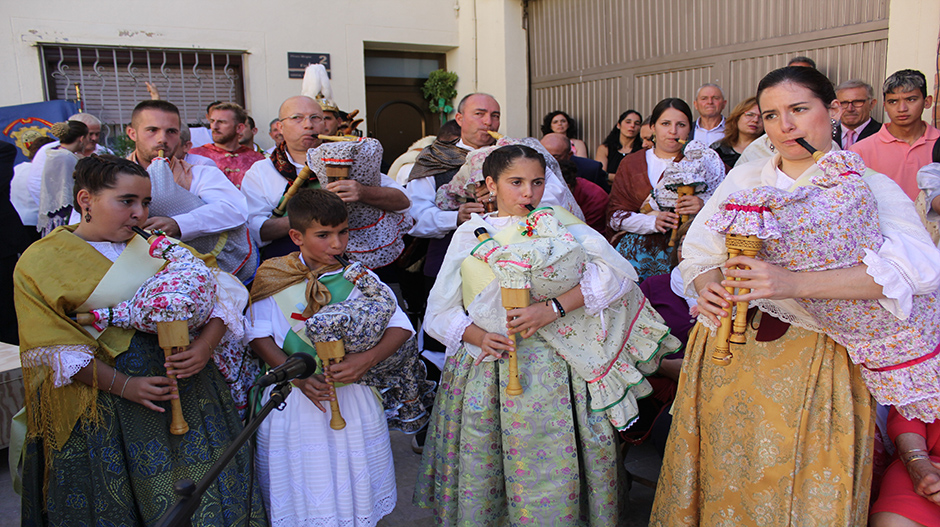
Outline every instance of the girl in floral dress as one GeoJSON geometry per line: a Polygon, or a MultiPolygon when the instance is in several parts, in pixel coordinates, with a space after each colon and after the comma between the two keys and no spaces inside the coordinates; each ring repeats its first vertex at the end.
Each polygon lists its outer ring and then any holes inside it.
{"type": "MultiPolygon", "coordinates": [[[[531,306],[506,312],[501,303],[500,285],[489,265],[470,255],[479,242],[473,232],[483,227],[501,245],[513,246],[530,240],[523,235],[528,206],[538,206],[544,189],[545,159],[532,148],[515,144],[494,150],[482,166],[490,193],[496,197],[499,212],[474,217],[457,228],[429,300],[425,329],[447,346],[447,356],[414,495],[416,505],[435,509],[442,525],[618,525],[624,505],[622,471],[617,454],[616,429],[603,409],[594,408],[586,380],[557,352],[573,329],[592,321],[611,334],[630,335],[630,341],[620,343],[628,355],[641,347],[652,371],[673,340],[660,319],[634,295],[636,272],[598,233],[558,207],[552,212],[585,251],[587,261],[571,267],[561,263],[551,271],[568,279],[581,275],[577,285],[553,298],[540,298],[533,289],[531,306]],[[516,347],[522,395],[507,396],[508,364],[503,355],[516,347]],[[629,309],[631,323],[642,330],[624,332],[606,312],[629,309]],[[546,339],[545,330],[553,328],[556,336],[546,339]]],[[[564,351],[601,356],[605,351],[602,345],[580,337],[564,351]]],[[[621,399],[636,399],[648,393],[648,384],[637,374],[633,386],[624,386],[621,399]]]]}

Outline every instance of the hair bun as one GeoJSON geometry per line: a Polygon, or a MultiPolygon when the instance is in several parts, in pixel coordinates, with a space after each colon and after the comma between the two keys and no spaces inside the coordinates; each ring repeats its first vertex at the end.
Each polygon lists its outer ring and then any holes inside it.
{"type": "Polygon", "coordinates": [[[70,126],[68,122],[58,122],[53,124],[51,128],[51,132],[55,137],[60,138],[68,134],[70,130],[70,126]]]}

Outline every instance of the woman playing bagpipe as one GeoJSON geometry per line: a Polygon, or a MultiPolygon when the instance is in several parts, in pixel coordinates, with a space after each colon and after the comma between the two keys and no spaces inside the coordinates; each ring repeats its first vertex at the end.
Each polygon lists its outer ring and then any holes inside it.
{"type": "MultiPolygon", "coordinates": [[[[75,171],[74,202],[82,217],[80,225],[59,228],[24,252],[14,273],[26,399],[27,431],[22,508],[23,525],[154,525],[174,502],[173,485],[180,478],[199,480],[242,428],[226,383],[210,360],[229,323],[242,323],[219,318],[219,301],[197,308],[208,319],[193,342],[168,359],[158,344],[158,336],[117,325],[118,302],[138,297],[138,288],[161,275],[165,261],[160,255],[176,249],[162,238],[159,252],[133,232],[146,221],[151,187],[147,173],[135,163],[111,156],[95,156],[79,161],[75,171]],[[82,326],[69,315],[100,309],[109,314],[101,325],[82,326]],[[188,424],[188,431],[171,431],[171,412],[188,424]],[[181,412],[166,411],[178,400],[181,412]]],[[[259,492],[252,492],[247,448],[229,465],[204,497],[192,520],[197,525],[263,525],[265,520],[259,492]]],[[[203,288],[218,288],[216,283],[206,281],[203,288]]]]}
{"type": "Polygon", "coordinates": [[[643,376],[656,370],[662,356],[679,346],[636,288],[633,270],[600,235],[561,207],[537,209],[544,190],[546,159],[535,150],[523,145],[509,145],[493,150],[482,164],[487,186],[497,202],[498,212],[473,217],[457,229],[429,299],[425,328],[447,346],[447,357],[425,447],[415,495],[416,505],[436,509],[443,525],[543,524],[548,525],[617,525],[625,508],[623,471],[618,460],[616,430],[630,426],[636,418],[636,400],[651,392],[643,376]]]}
{"type": "MultiPolygon", "coordinates": [[[[777,154],[769,160],[745,164],[733,169],[694,221],[683,247],[682,278],[699,296],[700,324],[691,332],[673,413],[674,418],[650,525],[864,525],[867,521],[874,426],[873,402],[860,367],[851,363],[854,357],[828,334],[843,340],[830,323],[820,324],[802,303],[825,304],[833,299],[879,306],[901,320],[909,316],[916,297],[935,291],[940,280],[939,255],[919,223],[911,203],[889,178],[869,170],[860,176],[874,197],[874,208],[863,219],[885,239],[881,246],[851,255],[856,260],[841,268],[787,269],[804,258],[795,256],[785,267],[746,256],[727,257],[738,246],[732,232],[721,234],[720,205],[740,191],[770,186],[799,196],[803,185],[821,181],[822,169],[800,143],[805,141],[825,154],[831,147],[831,124],[840,111],[830,80],[813,68],[787,67],[770,72],[759,84],[757,97],[766,132],[777,154]],[[741,318],[740,335],[712,337],[708,329],[731,317],[734,303],[743,316],[750,301],[761,310],[751,319],[741,318]]],[[[795,221],[819,226],[808,231],[820,238],[808,245],[813,251],[832,253],[847,242],[825,223],[843,218],[821,220],[810,214],[795,221]]],[[[862,317],[855,316],[846,323],[864,324],[862,317]]]]}
{"type": "Polygon", "coordinates": [[[654,131],[654,148],[631,153],[621,161],[612,185],[607,211],[608,235],[618,252],[634,266],[641,282],[650,276],[668,273],[670,248],[675,242],[672,234],[688,216],[696,214],[724,177],[724,167],[718,155],[706,145],[698,141],[687,141],[692,120],[691,111],[682,99],[669,98],[658,102],[651,114],[651,125],[654,131]]]}

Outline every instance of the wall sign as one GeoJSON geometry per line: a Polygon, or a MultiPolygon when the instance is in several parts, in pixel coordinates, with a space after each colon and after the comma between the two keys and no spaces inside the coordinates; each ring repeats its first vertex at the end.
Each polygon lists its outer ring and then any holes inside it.
{"type": "Polygon", "coordinates": [[[330,53],[315,53],[293,52],[288,52],[288,64],[289,78],[294,79],[302,79],[304,74],[305,69],[308,65],[318,63],[323,65],[331,79],[330,53]]]}

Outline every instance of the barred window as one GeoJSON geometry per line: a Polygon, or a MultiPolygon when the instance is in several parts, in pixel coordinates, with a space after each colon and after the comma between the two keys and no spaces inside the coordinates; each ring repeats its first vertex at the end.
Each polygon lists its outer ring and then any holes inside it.
{"type": "Polygon", "coordinates": [[[160,98],[171,102],[179,107],[183,121],[191,125],[197,125],[203,120],[206,106],[214,101],[234,101],[244,106],[243,65],[243,51],[161,49],[155,48],[109,47],[75,45],[39,44],[46,100],[80,100],[84,111],[99,118],[104,125],[102,135],[122,131],[137,103],[150,98],[145,82],[149,82],[159,90],[160,98]]]}

